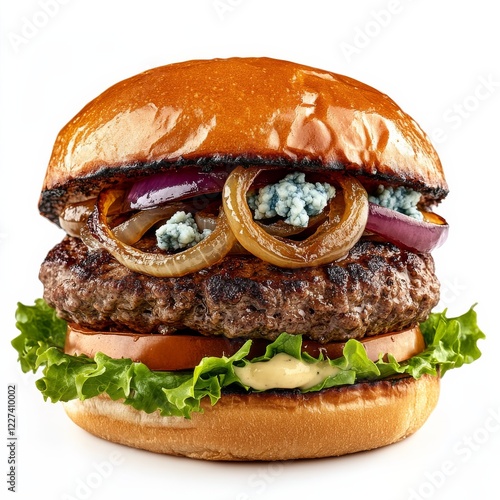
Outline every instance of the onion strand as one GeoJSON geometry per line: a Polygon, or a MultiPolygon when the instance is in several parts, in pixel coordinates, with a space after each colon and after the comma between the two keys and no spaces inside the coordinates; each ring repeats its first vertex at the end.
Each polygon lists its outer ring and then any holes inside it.
{"type": "Polygon", "coordinates": [[[180,210],[186,210],[186,204],[177,203],[150,209],[142,210],[136,213],[124,222],[113,228],[113,232],[117,239],[126,244],[132,245],[141,239],[146,232],[158,222],[166,219],[170,217],[180,210]]]}
{"type": "Polygon", "coordinates": [[[178,277],[201,270],[218,262],[229,252],[234,243],[235,239],[228,225],[224,211],[220,209],[215,230],[206,238],[198,244],[179,253],[171,254],[144,252],[122,242],[117,238],[108,224],[107,217],[108,210],[117,200],[125,195],[125,191],[117,189],[111,189],[100,192],[94,211],[89,219],[89,228],[92,235],[99,240],[101,246],[111,254],[121,263],[133,271],[157,277],[178,277]]]}
{"type": "Polygon", "coordinates": [[[259,167],[244,168],[240,166],[233,170],[227,180],[223,190],[223,206],[230,226],[239,243],[251,253],[263,260],[279,267],[288,268],[310,267],[329,263],[346,255],[363,234],[368,219],[368,199],[366,191],[360,183],[352,177],[339,175],[336,179],[343,192],[345,207],[339,222],[334,203],[326,221],[322,223],[312,235],[301,241],[288,240],[268,234],[263,228],[254,221],[246,200],[246,194],[252,184],[263,169],[259,167]]]}

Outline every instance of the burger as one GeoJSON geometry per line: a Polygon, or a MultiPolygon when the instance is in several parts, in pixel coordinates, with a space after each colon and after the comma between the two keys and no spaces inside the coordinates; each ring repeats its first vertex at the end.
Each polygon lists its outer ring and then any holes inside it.
{"type": "Polygon", "coordinates": [[[211,460],[279,460],[335,456],[386,446],[409,436],[422,426],[438,402],[440,378],[447,371],[479,358],[477,340],[483,337],[473,308],[455,319],[432,311],[439,301],[439,285],[431,252],[445,241],[449,225],[434,209],[449,191],[438,156],[423,130],[387,96],[355,79],[291,62],[264,58],[232,58],[190,61],[158,67],[115,84],[83,108],[57,135],[39,200],[40,213],[67,232],[62,241],[50,250],[39,271],[45,294],[31,306],[18,304],[17,325],[21,333],[13,340],[23,371],[42,369],[44,375],[36,382],[45,399],[62,402],[69,417],[86,431],[110,441],[155,452],[211,460]]]}

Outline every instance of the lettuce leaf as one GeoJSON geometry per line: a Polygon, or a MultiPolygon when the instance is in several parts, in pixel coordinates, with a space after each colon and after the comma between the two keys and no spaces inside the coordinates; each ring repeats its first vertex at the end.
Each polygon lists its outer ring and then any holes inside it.
{"type": "MultiPolygon", "coordinates": [[[[45,399],[54,402],[76,399],[84,400],[102,394],[148,413],[158,411],[165,416],[177,416],[189,418],[193,412],[201,412],[201,401],[208,398],[213,406],[220,399],[223,389],[230,386],[250,390],[239,381],[234,369],[249,363],[268,361],[278,353],[284,353],[308,363],[324,360],[322,356],[316,359],[301,351],[302,337],[283,333],[273,342],[268,345],[263,356],[247,360],[252,341],[248,341],[231,357],[205,357],[194,370],[177,372],[150,371],[144,364],[125,359],[113,359],[100,352],[93,359],[86,356],[72,356],[64,353],[66,325],[42,299],[37,299],[33,306],[19,304],[16,313],[16,326],[21,333],[11,343],[16,350],[23,372],[36,371],[43,366],[43,376],[35,383],[45,399]]],[[[342,357],[327,361],[339,370],[306,391],[312,392],[340,385],[352,384],[364,380],[375,380],[398,374],[406,374],[418,378],[425,374],[443,375],[449,370],[472,362],[480,357],[481,353],[477,346],[477,341],[486,337],[477,324],[477,318],[473,306],[466,314],[455,318],[446,318],[446,312],[431,314],[428,320],[420,325],[427,347],[423,352],[401,364],[391,356],[374,362],[369,359],[361,343],[351,339],[345,344],[342,357]]]]}

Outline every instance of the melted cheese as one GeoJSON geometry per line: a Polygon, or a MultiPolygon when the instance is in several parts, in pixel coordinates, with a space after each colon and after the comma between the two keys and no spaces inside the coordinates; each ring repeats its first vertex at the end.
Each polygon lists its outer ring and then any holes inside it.
{"type": "Polygon", "coordinates": [[[336,367],[331,366],[327,361],[322,361],[314,363],[306,363],[284,353],[279,353],[268,361],[260,362],[250,363],[243,367],[235,367],[235,373],[243,384],[257,390],[282,389],[293,389],[295,388],[306,389],[310,388],[318,384],[328,377],[337,374],[340,370],[336,367]]]}

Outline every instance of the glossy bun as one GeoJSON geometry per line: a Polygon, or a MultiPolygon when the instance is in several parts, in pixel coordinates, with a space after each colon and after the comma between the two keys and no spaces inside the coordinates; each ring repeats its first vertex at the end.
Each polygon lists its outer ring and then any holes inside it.
{"type": "Polygon", "coordinates": [[[64,404],[66,412],[75,423],[94,435],[110,441],[154,452],[210,460],[242,461],[255,460],[282,460],[336,456],[377,448],[402,440],[412,434],[422,426],[436,405],[439,394],[439,378],[425,375],[418,380],[410,377],[399,378],[328,389],[315,393],[302,394],[290,391],[243,394],[225,394],[214,407],[205,402],[203,414],[195,413],[190,420],[182,417],[161,417],[158,413],[148,414],[104,397],[96,397],[84,401],[74,400],[64,404]]]}
{"type": "Polygon", "coordinates": [[[103,187],[122,180],[189,164],[197,164],[206,168],[218,163],[299,166],[303,168],[343,170],[383,182],[406,185],[422,192],[429,203],[437,202],[446,195],[448,189],[439,159],[433,147],[420,127],[386,95],[356,80],[329,72],[285,61],[266,58],[233,58],[191,61],[155,68],[116,84],[88,104],[61,131],[56,140],[41,194],[40,211],[55,222],[66,201],[77,201],[96,194],[103,187]]]}

